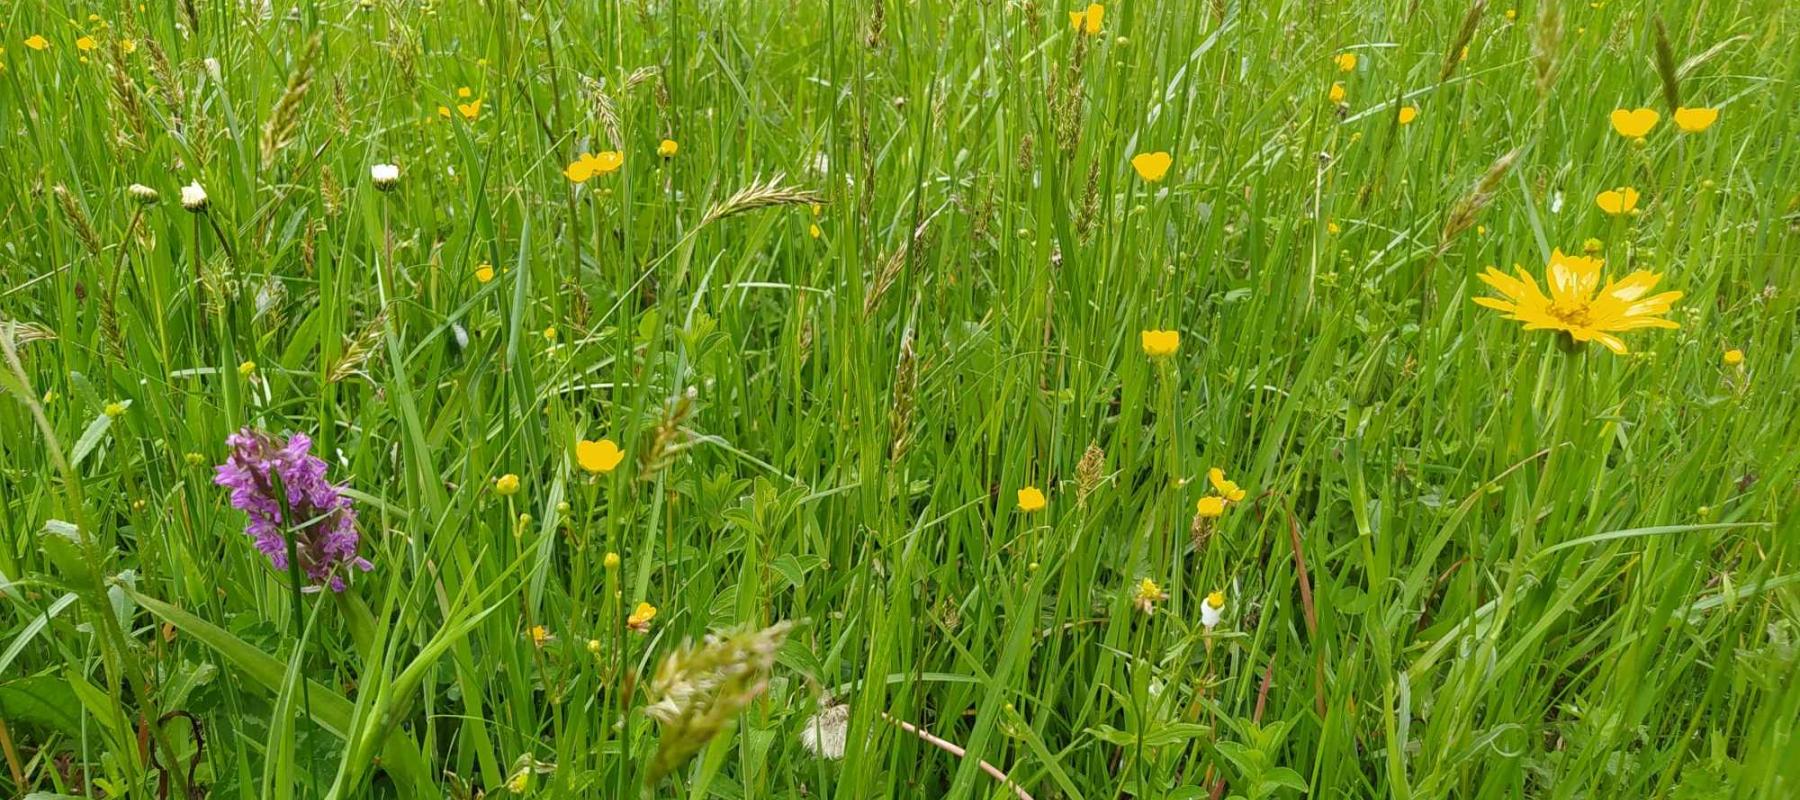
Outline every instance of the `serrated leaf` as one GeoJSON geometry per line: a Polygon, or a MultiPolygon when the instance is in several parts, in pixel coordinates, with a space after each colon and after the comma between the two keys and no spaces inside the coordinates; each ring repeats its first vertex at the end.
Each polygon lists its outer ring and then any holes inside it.
{"type": "Polygon", "coordinates": [[[77,467],[97,446],[110,428],[113,418],[105,413],[101,413],[92,420],[76,442],[73,448],[71,456],[71,465],[77,467]]]}

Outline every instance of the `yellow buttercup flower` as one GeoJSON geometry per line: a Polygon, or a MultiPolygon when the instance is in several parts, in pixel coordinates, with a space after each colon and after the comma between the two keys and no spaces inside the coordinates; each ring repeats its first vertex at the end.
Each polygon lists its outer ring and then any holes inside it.
{"type": "Polygon", "coordinates": [[[1082,10],[1069,12],[1072,29],[1091,35],[1095,35],[1101,32],[1104,13],[1103,4],[1095,3],[1082,10]]]}
{"type": "Polygon", "coordinates": [[[671,139],[663,139],[659,144],[657,150],[658,155],[665,159],[674,157],[679,152],[679,146],[677,142],[671,139]]]}
{"type": "Polygon", "coordinates": [[[621,463],[624,454],[617,444],[607,437],[597,441],[582,440],[577,442],[576,455],[579,465],[589,473],[610,473],[621,463]]]}
{"type": "Polygon", "coordinates": [[[1017,506],[1020,511],[1029,513],[1043,509],[1047,504],[1046,497],[1041,490],[1033,486],[1027,486],[1017,491],[1017,506]]]}
{"type": "Polygon", "coordinates": [[[1334,58],[1334,63],[1341,72],[1350,72],[1354,70],[1358,63],[1358,56],[1354,53],[1346,52],[1338,54],[1334,58]]]}
{"type": "Polygon", "coordinates": [[[1146,355],[1152,357],[1164,357],[1173,355],[1178,351],[1180,343],[1180,335],[1178,331],[1150,329],[1141,332],[1141,345],[1146,355]]]}
{"type": "Polygon", "coordinates": [[[1735,348],[1727,350],[1723,356],[1723,363],[1728,366],[1736,366],[1742,364],[1745,358],[1742,350],[1735,348]]]}
{"type": "Polygon", "coordinates": [[[817,239],[822,236],[822,229],[816,223],[809,226],[809,234],[811,238],[817,239]]]}
{"type": "Polygon", "coordinates": [[[502,496],[510,496],[515,494],[519,491],[520,485],[520,479],[518,475],[511,473],[507,473],[497,478],[495,482],[495,489],[496,493],[502,496]]]}
{"type": "Polygon", "coordinates": [[[1131,164],[1139,176],[1144,180],[1150,182],[1157,182],[1162,180],[1172,164],[1172,157],[1166,150],[1152,153],[1145,153],[1134,156],[1131,160],[1131,164]]]}
{"type": "Polygon", "coordinates": [[[1162,591],[1159,585],[1150,578],[1146,577],[1140,580],[1133,597],[1133,604],[1141,611],[1145,613],[1152,613],[1157,602],[1167,599],[1168,595],[1162,591]]]}
{"type": "Polygon", "coordinates": [[[93,37],[84,35],[78,38],[75,42],[77,49],[83,51],[91,51],[97,47],[97,43],[93,37]]]}
{"type": "Polygon", "coordinates": [[[467,99],[472,97],[473,93],[471,88],[467,86],[461,86],[456,91],[457,97],[463,99],[467,99]]]}
{"type": "Polygon", "coordinates": [[[1225,498],[1215,495],[1207,495],[1198,500],[1196,506],[1196,514],[1201,517],[1210,519],[1222,516],[1225,509],[1225,498]]]}
{"type": "Polygon", "coordinates": [[[1228,501],[1234,503],[1242,501],[1246,495],[1246,491],[1233,481],[1226,479],[1224,472],[1221,468],[1215,467],[1208,470],[1208,481],[1217,493],[1228,501]]]}
{"type": "Polygon", "coordinates": [[[596,155],[584,152],[565,169],[565,175],[572,182],[581,183],[597,175],[609,174],[619,169],[623,162],[623,154],[617,151],[604,151],[596,155]]]}
{"type": "Polygon", "coordinates": [[[554,639],[546,627],[542,625],[534,625],[529,629],[528,634],[534,646],[541,648],[546,644],[554,639]]]}
{"type": "Polygon", "coordinates": [[[1628,352],[1623,341],[1612,334],[1646,327],[1674,329],[1680,325],[1662,317],[1684,293],[1675,291],[1646,296],[1662,278],[1662,274],[1639,270],[1617,281],[1600,282],[1603,263],[1599,258],[1567,255],[1556,249],[1545,272],[1550,293],[1546,294],[1531,275],[1515,265],[1516,278],[1491,267],[1479,277],[1506,297],[1475,297],[1475,303],[1506,313],[1507,317],[1524,323],[1527,330],[1560,330],[1577,342],[1597,341],[1619,355],[1628,352]]]}
{"type": "Polygon", "coordinates": [[[1632,139],[1640,138],[1650,133],[1661,117],[1654,109],[1640,108],[1635,110],[1617,109],[1611,112],[1610,119],[1613,128],[1619,135],[1632,139]]]}
{"type": "Polygon", "coordinates": [[[1697,133],[1706,130],[1716,122],[1719,116],[1719,110],[1715,108],[1696,108],[1678,107],[1674,113],[1672,118],[1675,124],[1681,131],[1689,133],[1697,133]]]}
{"type": "Polygon", "coordinates": [[[1596,203],[1601,210],[1610,215],[1618,215],[1628,213],[1635,209],[1639,198],[1639,193],[1632,187],[1620,187],[1619,189],[1602,191],[1596,197],[1596,203]]]}
{"type": "Polygon", "coordinates": [[[246,360],[239,365],[238,370],[241,376],[248,377],[254,373],[257,369],[257,364],[252,360],[246,360]]]}
{"type": "Polygon", "coordinates": [[[472,121],[476,120],[479,115],[483,101],[479,97],[468,103],[457,104],[457,110],[463,116],[465,120],[472,121]]]}
{"type": "Polygon", "coordinates": [[[646,602],[639,602],[627,619],[627,626],[632,630],[641,633],[647,631],[651,623],[657,615],[658,609],[654,606],[646,602]]]}
{"type": "Polygon", "coordinates": [[[1419,109],[1415,106],[1408,105],[1399,109],[1397,117],[1400,125],[1408,125],[1415,121],[1419,114],[1419,109]]]}
{"type": "Polygon", "coordinates": [[[479,283],[485,284],[492,281],[495,276],[495,271],[491,264],[483,263],[476,268],[474,275],[476,279],[479,283]]]}
{"type": "Polygon", "coordinates": [[[1347,99],[1347,92],[1342,82],[1334,82],[1330,88],[1328,95],[1329,100],[1335,104],[1341,104],[1347,99]]]}
{"type": "Polygon", "coordinates": [[[49,49],[50,43],[43,35],[33,35],[22,41],[28,48],[39,51],[49,49]]]}

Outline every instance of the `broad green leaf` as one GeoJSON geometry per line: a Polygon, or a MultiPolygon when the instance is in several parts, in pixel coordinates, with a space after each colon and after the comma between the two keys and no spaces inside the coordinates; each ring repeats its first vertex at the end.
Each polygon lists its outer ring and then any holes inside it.
{"type": "Polygon", "coordinates": [[[52,675],[37,675],[0,684],[0,719],[5,719],[10,724],[22,723],[40,726],[71,737],[80,737],[81,724],[78,712],[79,702],[67,681],[52,675]]]}
{"type": "Polygon", "coordinates": [[[104,437],[111,425],[113,417],[103,412],[94,418],[74,444],[71,454],[71,462],[72,466],[78,467],[87,455],[91,453],[104,437]]]}

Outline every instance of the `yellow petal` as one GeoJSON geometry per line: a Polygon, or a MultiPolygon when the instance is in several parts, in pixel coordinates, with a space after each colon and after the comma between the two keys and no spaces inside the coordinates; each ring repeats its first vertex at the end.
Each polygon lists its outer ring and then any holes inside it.
{"type": "Polygon", "coordinates": [[[597,441],[582,440],[577,443],[576,450],[577,461],[582,468],[591,473],[608,473],[614,470],[623,459],[623,453],[617,444],[611,440],[603,438],[597,441]]]}
{"type": "Polygon", "coordinates": [[[1157,152],[1140,154],[1131,159],[1132,165],[1141,178],[1150,182],[1157,182],[1163,179],[1172,163],[1172,157],[1166,150],[1157,152]]]}
{"type": "Polygon", "coordinates": [[[1673,120],[1677,127],[1684,132],[1695,133],[1704,131],[1717,121],[1719,114],[1719,110],[1715,108],[1694,108],[1678,107],[1673,116],[1673,120]]]}
{"type": "Polygon", "coordinates": [[[1621,109],[1614,110],[1610,116],[1611,123],[1616,132],[1628,138],[1637,138],[1645,136],[1652,130],[1660,118],[1658,112],[1647,107],[1633,110],[1621,109]]]}
{"type": "Polygon", "coordinates": [[[1039,510],[1046,506],[1047,501],[1043,492],[1035,487],[1029,486],[1017,490],[1017,504],[1020,511],[1031,512],[1039,510]]]}
{"type": "Polygon", "coordinates": [[[1627,213],[1635,209],[1639,198],[1639,193],[1634,188],[1623,187],[1619,189],[1603,191],[1596,196],[1596,203],[1606,214],[1615,215],[1627,213]]]}
{"type": "Polygon", "coordinates": [[[1419,109],[1415,106],[1406,106],[1398,110],[1398,122],[1402,125],[1409,125],[1416,119],[1419,113],[1419,109]]]}
{"type": "Polygon", "coordinates": [[[584,153],[578,159],[567,166],[564,172],[567,178],[571,181],[577,183],[585,182],[592,177],[594,172],[590,156],[584,153]]]}

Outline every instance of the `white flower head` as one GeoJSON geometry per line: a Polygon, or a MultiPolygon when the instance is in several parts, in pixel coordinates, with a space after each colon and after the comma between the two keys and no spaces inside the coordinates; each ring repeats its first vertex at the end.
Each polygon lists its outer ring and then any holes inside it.
{"type": "Polygon", "coordinates": [[[799,736],[801,744],[809,751],[822,758],[833,760],[841,759],[845,755],[850,709],[848,704],[838,704],[828,699],[819,712],[807,721],[799,736]]]}
{"type": "Polygon", "coordinates": [[[400,175],[399,166],[392,164],[373,164],[370,171],[375,188],[382,191],[389,191],[398,185],[400,175]]]}
{"type": "Polygon", "coordinates": [[[1222,591],[1214,591],[1205,598],[1201,606],[1201,620],[1204,627],[1209,631],[1220,623],[1224,611],[1226,598],[1222,591]]]}
{"type": "Polygon", "coordinates": [[[128,196],[135,202],[144,205],[151,205],[157,203],[160,194],[153,188],[142,184],[134,183],[127,188],[128,196]]]}
{"type": "Polygon", "coordinates": [[[208,205],[208,196],[206,191],[197,180],[181,188],[180,195],[180,200],[184,209],[193,212],[204,211],[208,205]]]}

